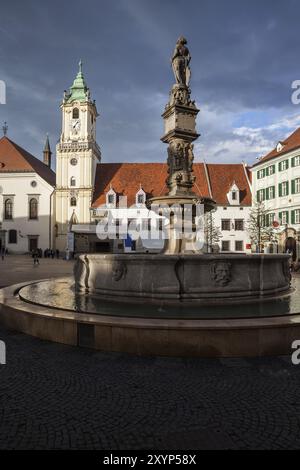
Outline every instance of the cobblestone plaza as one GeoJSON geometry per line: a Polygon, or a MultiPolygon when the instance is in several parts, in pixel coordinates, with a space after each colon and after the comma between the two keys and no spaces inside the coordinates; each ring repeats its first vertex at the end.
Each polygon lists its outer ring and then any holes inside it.
{"type": "MultiPolygon", "coordinates": [[[[294,449],[300,447],[300,407],[298,398],[300,391],[300,366],[293,365],[289,356],[282,357],[217,359],[192,359],[143,357],[114,353],[104,353],[42,341],[28,336],[0,328],[0,339],[6,343],[7,365],[0,365],[0,449],[97,449],[111,450],[158,449],[176,450],[192,449],[294,449]]],[[[42,278],[67,274],[72,271],[72,263],[59,260],[41,260],[41,265],[34,269],[31,258],[21,257],[7,257],[3,263],[11,268],[0,273],[0,285],[42,278]]]]}

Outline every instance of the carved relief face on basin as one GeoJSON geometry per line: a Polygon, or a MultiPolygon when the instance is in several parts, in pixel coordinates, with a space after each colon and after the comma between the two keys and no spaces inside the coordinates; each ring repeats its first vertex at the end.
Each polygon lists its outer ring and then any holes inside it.
{"type": "Polygon", "coordinates": [[[125,278],[126,277],[127,269],[126,264],[123,262],[116,262],[113,264],[112,271],[112,279],[115,281],[120,281],[120,280],[125,278]]]}
{"type": "Polygon", "coordinates": [[[217,285],[222,286],[226,286],[231,280],[231,264],[227,262],[215,262],[214,264],[213,262],[211,269],[212,279],[215,283],[217,285]]]}

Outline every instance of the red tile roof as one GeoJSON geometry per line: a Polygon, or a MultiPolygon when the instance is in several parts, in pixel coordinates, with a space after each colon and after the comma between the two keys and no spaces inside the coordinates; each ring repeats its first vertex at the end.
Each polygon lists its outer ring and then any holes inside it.
{"type": "Polygon", "coordinates": [[[296,149],[300,147],[300,128],[298,128],[289,136],[284,140],[279,142],[283,145],[282,150],[278,152],[276,147],[270,152],[266,155],[257,161],[253,166],[253,167],[272,159],[283,155],[286,153],[296,149]]]}
{"type": "Polygon", "coordinates": [[[53,186],[55,185],[55,173],[46,165],[40,160],[35,157],[22,148],[5,136],[0,139],[0,173],[17,172],[35,172],[48,183],[53,186]]]}
{"type": "MultiPolygon", "coordinates": [[[[227,194],[234,182],[240,190],[240,201],[241,205],[250,206],[252,201],[250,188],[248,183],[243,164],[206,164],[213,197],[217,204],[224,205],[228,204],[227,194]]],[[[250,180],[248,168],[246,170],[249,180],[250,180]]]]}
{"type": "MultiPolygon", "coordinates": [[[[94,193],[92,205],[94,208],[106,203],[106,194],[111,186],[118,195],[127,195],[127,205],[135,204],[137,192],[141,186],[146,193],[148,197],[163,195],[168,191],[165,182],[167,175],[167,165],[163,163],[102,163],[97,165],[94,193]]],[[[206,175],[204,163],[194,163],[194,174],[196,177],[194,192],[200,196],[206,196],[210,197],[209,182],[210,182],[212,193],[212,197],[217,204],[224,205],[229,204],[226,195],[234,181],[240,189],[241,200],[241,204],[245,206],[251,205],[251,191],[246,176],[243,164],[206,164],[209,183],[206,175]]],[[[250,175],[247,169],[246,171],[250,180],[250,175]]]]}

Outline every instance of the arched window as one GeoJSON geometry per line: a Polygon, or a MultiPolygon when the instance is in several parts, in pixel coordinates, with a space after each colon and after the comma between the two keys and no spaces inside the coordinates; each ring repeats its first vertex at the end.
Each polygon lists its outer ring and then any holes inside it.
{"type": "Polygon", "coordinates": [[[36,198],[31,198],[29,202],[29,219],[34,220],[36,220],[38,217],[38,202],[36,198]]]}
{"type": "Polygon", "coordinates": [[[71,197],[70,204],[72,207],[76,207],[77,205],[77,201],[76,197],[71,197]]]}
{"type": "Polygon", "coordinates": [[[8,243],[11,244],[16,244],[17,242],[17,231],[13,229],[11,230],[9,230],[8,237],[8,243]]]}
{"type": "Polygon", "coordinates": [[[78,108],[74,108],[73,110],[72,117],[74,119],[78,119],[79,117],[79,110],[78,108]]]}
{"type": "Polygon", "coordinates": [[[7,199],[5,202],[5,209],[4,218],[7,220],[12,220],[13,216],[13,204],[12,199],[7,199]]]}
{"type": "Polygon", "coordinates": [[[70,186],[76,186],[76,181],[75,177],[71,177],[70,182],[70,186]]]}

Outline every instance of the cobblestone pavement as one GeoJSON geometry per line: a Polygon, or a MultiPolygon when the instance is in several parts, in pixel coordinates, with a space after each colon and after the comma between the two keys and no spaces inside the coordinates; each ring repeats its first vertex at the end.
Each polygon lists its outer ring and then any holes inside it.
{"type": "MultiPolygon", "coordinates": [[[[229,449],[300,448],[300,366],[293,366],[289,357],[241,359],[200,359],[146,358],[110,353],[97,352],[43,341],[0,328],[0,340],[5,341],[7,349],[7,365],[0,365],[0,449],[101,449],[110,450],[159,449],[174,450],[197,449],[229,449]]],[[[72,264],[61,260],[41,260],[40,267],[32,268],[32,258],[8,256],[0,265],[0,286],[29,280],[66,275],[72,271],[72,264]]]]}
{"type": "Polygon", "coordinates": [[[20,334],[0,329],[0,339],[5,341],[7,346],[7,365],[0,365],[0,449],[113,449],[163,449],[170,450],[201,449],[227,449],[300,448],[300,366],[293,366],[289,357],[253,359],[202,359],[142,358],[126,355],[99,352],[46,342],[20,334]]]}
{"type": "Polygon", "coordinates": [[[13,284],[40,279],[62,277],[71,274],[73,270],[73,261],[66,261],[62,259],[49,259],[41,258],[39,266],[33,266],[33,261],[31,255],[7,255],[3,262],[0,257],[0,287],[4,287],[13,284]]]}

